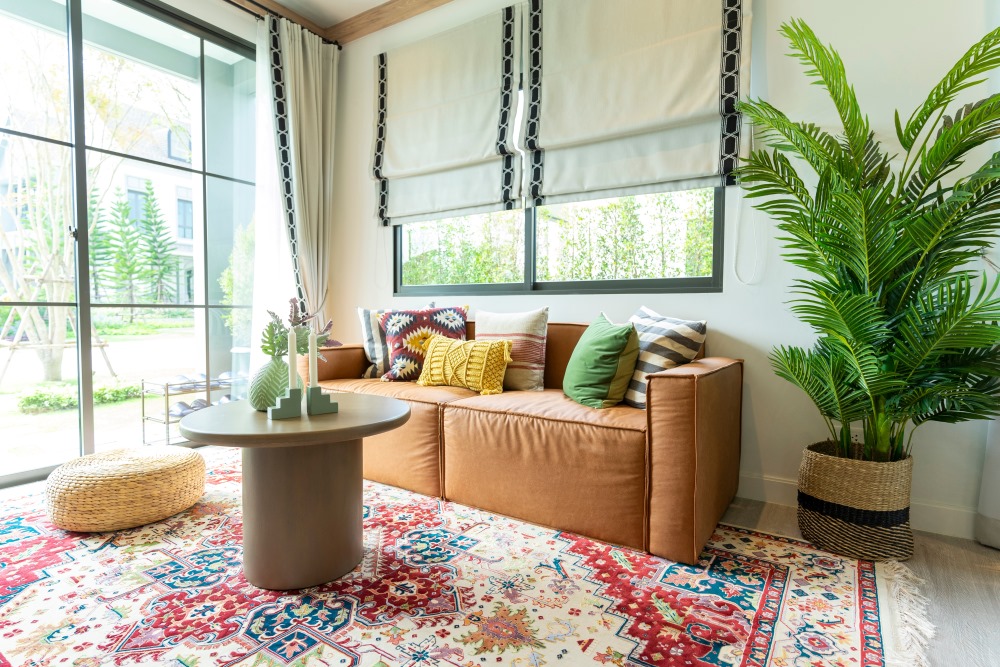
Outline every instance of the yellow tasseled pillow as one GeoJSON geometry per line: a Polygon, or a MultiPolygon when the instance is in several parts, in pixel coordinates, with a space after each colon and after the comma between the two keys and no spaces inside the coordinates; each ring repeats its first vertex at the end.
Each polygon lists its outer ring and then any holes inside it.
{"type": "Polygon", "coordinates": [[[507,365],[511,360],[510,353],[513,341],[508,340],[460,341],[435,334],[426,342],[424,363],[417,384],[425,386],[447,386],[464,387],[485,395],[502,393],[504,377],[507,365]]]}

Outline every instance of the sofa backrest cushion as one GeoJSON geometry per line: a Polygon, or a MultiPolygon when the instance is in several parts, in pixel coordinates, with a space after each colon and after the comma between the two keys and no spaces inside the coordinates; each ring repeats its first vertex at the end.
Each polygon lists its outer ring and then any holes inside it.
{"type": "MultiPolygon", "coordinates": [[[[566,366],[577,343],[588,325],[579,323],[563,323],[550,321],[548,325],[546,345],[546,356],[544,378],[544,384],[547,389],[562,389],[566,366]]],[[[467,338],[471,339],[475,338],[475,322],[470,320],[467,324],[467,338]]],[[[704,344],[695,359],[699,359],[705,356],[704,344]]]]}

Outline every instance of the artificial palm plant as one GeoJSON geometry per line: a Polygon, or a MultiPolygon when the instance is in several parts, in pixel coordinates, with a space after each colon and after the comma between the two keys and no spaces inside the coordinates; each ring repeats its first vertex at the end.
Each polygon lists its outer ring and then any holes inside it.
{"type": "Polygon", "coordinates": [[[771,357],[776,373],[802,389],[819,409],[841,456],[876,461],[895,461],[908,458],[913,431],[928,421],[957,422],[1000,415],[1000,301],[997,297],[998,280],[972,269],[1000,233],[1000,151],[962,178],[973,150],[1000,138],[1000,94],[952,109],[959,94],[983,82],[1000,64],[1000,27],[970,48],[904,122],[897,111],[894,125],[901,152],[884,150],[862,110],[838,52],[822,43],[805,23],[796,19],[780,28],[809,77],[829,93],[844,128],[836,137],[813,123],[794,121],[762,99],[739,104],[769,148],[752,151],[739,170],[740,182],[757,207],[778,221],[787,260],[812,274],[796,282],[792,310],[819,334],[813,348],[777,347],[771,357]],[[863,424],[863,442],[852,443],[851,424],[863,424]]]}

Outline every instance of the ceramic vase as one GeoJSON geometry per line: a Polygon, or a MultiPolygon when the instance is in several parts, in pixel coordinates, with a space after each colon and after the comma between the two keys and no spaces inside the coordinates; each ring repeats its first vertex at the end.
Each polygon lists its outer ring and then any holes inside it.
{"type": "MultiPolygon", "coordinates": [[[[251,405],[255,410],[264,411],[276,404],[278,397],[283,395],[289,386],[288,379],[289,370],[286,361],[280,357],[273,357],[255,373],[250,382],[248,397],[251,405]]],[[[296,374],[299,388],[303,386],[301,378],[296,374]]]]}

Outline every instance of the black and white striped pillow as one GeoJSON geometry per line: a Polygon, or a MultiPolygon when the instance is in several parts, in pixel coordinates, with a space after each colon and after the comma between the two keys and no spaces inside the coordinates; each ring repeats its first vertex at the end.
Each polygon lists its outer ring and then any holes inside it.
{"type": "Polygon", "coordinates": [[[639,339],[639,354],[637,364],[623,401],[627,405],[642,409],[646,408],[645,398],[647,385],[646,375],[684,364],[694,359],[704,343],[707,331],[706,321],[687,321],[662,316],[645,307],[641,307],[629,320],[635,326],[639,339]]]}

